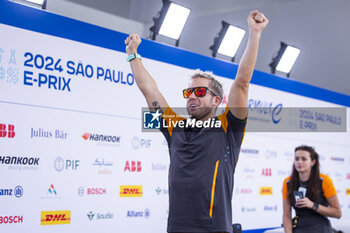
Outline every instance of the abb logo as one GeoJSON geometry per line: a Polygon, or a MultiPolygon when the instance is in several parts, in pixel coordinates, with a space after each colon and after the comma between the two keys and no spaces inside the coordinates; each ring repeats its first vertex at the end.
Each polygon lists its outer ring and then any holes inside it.
{"type": "Polygon", "coordinates": [[[90,195],[101,195],[106,194],[106,189],[104,188],[88,188],[87,190],[87,194],[90,195]]]}
{"type": "Polygon", "coordinates": [[[0,124],[0,138],[6,138],[4,137],[13,138],[15,137],[14,125],[9,124],[6,128],[6,124],[0,124]]]}
{"type": "Polygon", "coordinates": [[[23,216],[0,216],[0,224],[5,224],[10,223],[8,224],[15,223],[23,223],[23,216]]]}
{"type": "Polygon", "coordinates": [[[273,194],[273,190],[272,187],[260,187],[260,195],[272,195],[273,194]]]}
{"type": "Polygon", "coordinates": [[[262,171],[262,176],[272,176],[271,168],[263,168],[262,171]]]}
{"type": "Polygon", "coordinates": [[[129,161],[126,161],[125,167],[124,169],[124,173],[125,171],[134,172],[141,172],[142,168],[141,166],[141,162],[139,161],[131,161],[129,164],[129,161]]]}
{"type": "Polygon", "coordinates": [[[120,197],[142,197],[142,186],[120,186],[120,197]]]}
{"type": "Polygon", "coordinates": [[[71,215],[70,211],[42,211],[41,214],[41,225],[48,225],[65,224],[70,224],[70,219],[71,215]]]}

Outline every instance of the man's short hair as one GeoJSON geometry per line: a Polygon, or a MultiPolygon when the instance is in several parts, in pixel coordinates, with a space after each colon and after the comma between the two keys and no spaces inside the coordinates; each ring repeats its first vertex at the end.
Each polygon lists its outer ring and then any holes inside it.
{"type": "Polygon", "coordinates": [[[217,94],[221,99],[222,102],[223,96],[223,85],[218,81],[216,79],[214,75],[211,71],[203,71],[197,68],[191,76],[192,79],[197,78],[205,78],[210,80],[209,88],[217,94]]]}

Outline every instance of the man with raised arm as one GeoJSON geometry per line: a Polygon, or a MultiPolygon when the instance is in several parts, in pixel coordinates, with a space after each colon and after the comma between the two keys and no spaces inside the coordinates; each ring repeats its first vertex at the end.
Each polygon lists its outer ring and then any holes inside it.
{"type": "Polygon", "coordinates": [[[223,98],[223,89],[221,84],[216,80],[211,72],[196,71],[192,77],[192,81],[189,87],[183,90],[183,97],[187,99],[186,107],[191,119],[179,118],[168,105],[165,99],[159,90],[154,80],[144,67],[138,54],[137,49],[141,41],[138,35],[134,34],[130,35],[125,41],[128,58],[137,85],[144,96],[151,111],[159,111],[163,121],[203,122],[213,120],[220,123],[220,127],[198,127],[199,123],[192,127],[183,127],[179,124],[175,127],[161,127],[161,131],[164,135],[168,143],[170,157],[169,180],[169,214],[167,232],[198,232],[202,233],[211,232],[232,232],[232,211],[231,207],[234,179],[234,172],[243,138],[247,117],[248,89],[256,61],[261,33],[268,23],[267,18],[256,10],[248,15],[249,39],[243,56],[240,61],[236,77],[231,87],[226,109],[223,114],[216,116],[216,111],[223,98]]]}

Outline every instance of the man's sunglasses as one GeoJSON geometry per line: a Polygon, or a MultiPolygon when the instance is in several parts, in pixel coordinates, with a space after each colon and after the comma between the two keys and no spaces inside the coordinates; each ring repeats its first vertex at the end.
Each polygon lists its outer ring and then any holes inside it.
{"type": "Polygon", "coordinates": [[[195,96],[200,97],[204,97],[206,95],[207,91],[211,92],[214,96],[218,96],[218,95],[207,87],[195,87],[191,88],[187,88],[183,90],[183,95],[185,99],[189,98],[192,93],[194,92],[195,96]]]}

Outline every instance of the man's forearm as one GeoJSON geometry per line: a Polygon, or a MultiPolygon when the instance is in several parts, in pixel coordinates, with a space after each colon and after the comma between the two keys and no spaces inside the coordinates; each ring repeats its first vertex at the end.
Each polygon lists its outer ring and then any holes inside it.
{"type": "Polygon", "coordinates": [[[147,92],[151,92],[152,90],[157,88],[157,87],[156,83],[148,72],[143,65],[141,60],[137,58],[136,58],[131,61],[130,62],[130,66],[137,85],[140,90],[143,94],[147,94],[147,92]]]}
{"type": "Polygon", "coordinates": [[[249,37],[247,45],[244,53],[240,61],[236,78],[236,81],[243,85],[249,85],[254,69],[256,62],[258,51],[261,34],[261,32],[253,31],[249,33],[249,37]]]}

